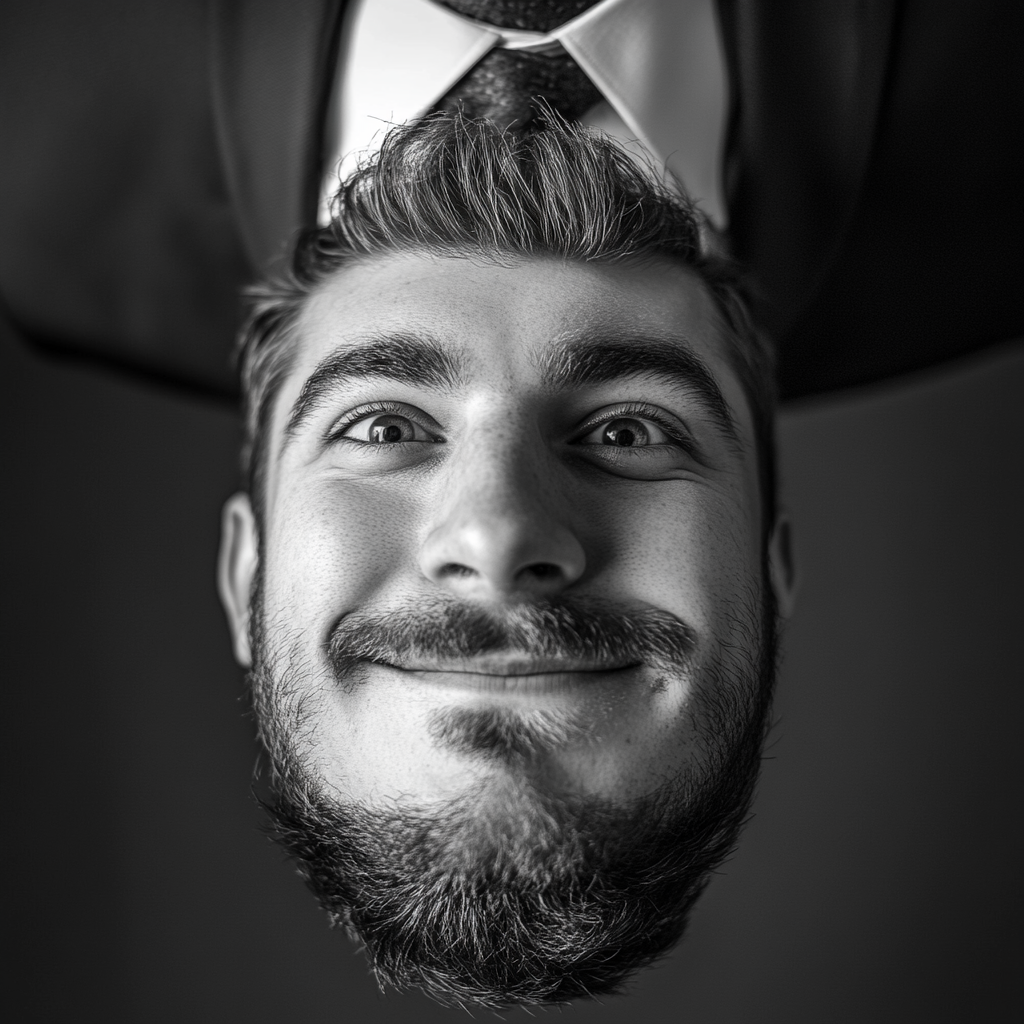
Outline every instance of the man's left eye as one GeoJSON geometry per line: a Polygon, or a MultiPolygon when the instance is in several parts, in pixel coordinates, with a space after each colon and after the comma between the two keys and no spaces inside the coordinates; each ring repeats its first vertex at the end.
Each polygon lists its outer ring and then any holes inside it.
{"type": "Polygon", "coordinates": [[[361,417],[350,424],[341,432],[340,437],[372,445],[381,445],[408,442],[429,442],[438,440],[420,425],[408,417],[393,413],[375,413],[361,417]]]}
{"type": "Polygon", "coordinates": [[[644,447],[652,445],[674,444],[674,439],[655,423],[649,419],[632,416],[621,416],[604,422],[580,438],[578,443],[611,446],[622,448],[644,447]]]}

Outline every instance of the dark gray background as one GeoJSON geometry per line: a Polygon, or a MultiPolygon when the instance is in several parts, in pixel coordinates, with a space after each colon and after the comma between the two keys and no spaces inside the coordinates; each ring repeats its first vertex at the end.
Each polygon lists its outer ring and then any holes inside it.
{"type": "MultiPolygon", "coordinates": [[[[796,521],[803,587],[781,679],[775,727],[752,822],[739,849],[698,908],[688,940],[661,968],[643,975],[629,995],[549,1015],[568,1022],[983,1022],[1021,1020],[1020,948],[1021,858],[1019,739],[1022,697],[1024,350],[1019,344],[926,377],[785,413],[780,434],[785,494],[796,521]]],[[[2,999],[8,1020],[132,1022],[399,1022],[467,1019],[414,996],[378,996],[358,955],[325,921],[277,850],[261,836],[248,785],[255,748],[214,587],[219,505],[234,487],[238,425],[232,411],[82,366],[43,359],[6,337],[0,338],[0,479],[5,833],[9,978],[2,999]]]]}

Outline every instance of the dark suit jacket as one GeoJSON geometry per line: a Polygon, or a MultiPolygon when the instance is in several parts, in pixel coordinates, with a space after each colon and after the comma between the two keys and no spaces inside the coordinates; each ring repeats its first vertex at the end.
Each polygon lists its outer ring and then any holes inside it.
{"type": "MultiPolygon", "coordinates": [[[[6,0],[0,20],[0,300],[19,332],[37,344],[108,361],[228,395],[236,390],[229,356],[239,311],[238,289],[281,250],[284,240],[315,215],[320,137],[344,0],[149,0],[6,0]]],[[[752,269],[765,299],[764,317],[780,339],[782,392],[787,399],[875,380],[1024,334],[1020,123],[1024,117],[1022,5],[987,0],[719,0],[734,97],[726,165],[734,250],[752,269]]]]}

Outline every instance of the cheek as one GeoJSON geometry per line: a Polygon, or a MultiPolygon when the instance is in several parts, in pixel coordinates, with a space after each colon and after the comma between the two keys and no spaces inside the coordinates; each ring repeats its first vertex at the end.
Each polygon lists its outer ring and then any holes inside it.
{"type": "Polygon", "coordinates": [[[700,632],[705,632],[755,571],[750,540],[754,528],[744,515],[738,495],[700,488],[688,482],[671,482],[657,489],[646,487],[642,501],[607,502],[601,517],[603,533],[608,542],[606,567],[616,575],[616,591],[635,600],[657,606],[680,616],[700,632]]]}
{"type": "Polygon", "coordinates": [[[407,492],[359,481],[325,481],[285,495],[275,508],[275,521],[265,543],[265,600],[268,613],[274,610],[281,619],[303,627],[315,623],[326,629],[343,613],[366,603],[400,567],[405,567],[414,553],[409,548],[417,533],[418,505],[407,492]]]}

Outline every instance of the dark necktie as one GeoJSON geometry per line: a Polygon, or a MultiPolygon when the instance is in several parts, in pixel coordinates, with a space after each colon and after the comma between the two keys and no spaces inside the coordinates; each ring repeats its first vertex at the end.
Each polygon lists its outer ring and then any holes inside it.
{"type": "MultiPolygon", "coordinates": [[[[541,98],[568,120],[578,120],[603,97],[568,53],[546,54],[496,48],[485,56],[436,106],[436,110],[461,110],[470,117],[491,119],[504,128],[524,129],[535,119],[538,111],[537,99],[541,98]]],[[[593,6],[596,0],[436,0],[441,4],[466,17],[501,28],[549,32],[593,6]]]]}

